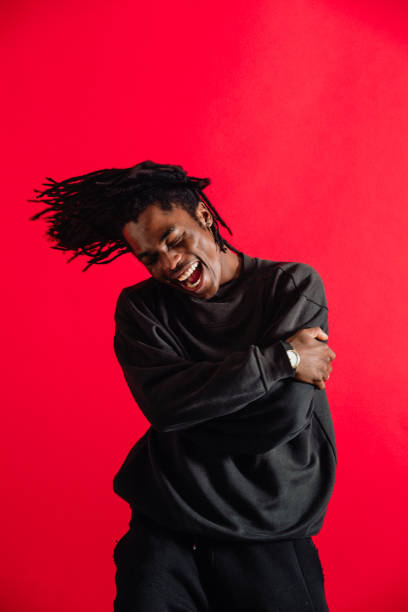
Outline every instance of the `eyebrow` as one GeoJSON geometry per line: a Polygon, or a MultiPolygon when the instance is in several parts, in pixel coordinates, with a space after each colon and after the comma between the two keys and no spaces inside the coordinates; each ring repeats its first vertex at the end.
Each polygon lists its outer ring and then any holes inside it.
{"type": "MultiPolygon", "coordinates": [[[[166,230],[161,237],[159,241],[159,244],[163,243],[168,236],[174,231],[176,230],[176,226],[172,226],[166,230]]],[[[148,255],[150,255],[153,253],[150,251],[145,251],[136,256],[139,260],[140,259],[148,255]]]]}

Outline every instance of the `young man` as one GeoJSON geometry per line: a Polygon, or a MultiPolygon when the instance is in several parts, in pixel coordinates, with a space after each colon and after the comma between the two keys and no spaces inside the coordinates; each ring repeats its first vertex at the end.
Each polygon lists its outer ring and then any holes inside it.
{"type": "Polygon", "coordinates": [[[174,611],[327,611],[322,566],[312,538],[321,528],[334,485],[336,466],[335,436],[325,389],[335,355],[328,345],[328,312],[323,283],[318,273],[307,264],[253,258],[231,246],[219,233],[219,224],[229,229],[203,192],[210,180],[189,177],[180,166],[162,165],[147,161],[127,169],[103,170],[50,185],[35,198],[49,206],[31,219],[48,212],[51,223],[47,232],[61,249],[89,256],[88,266],[108,262],[129,251],[149,270],[151,278],[121,290],[116,307],[114,348],[131,393],[151,425],[130,452],[114,480],[114,491],[129,503],[132,512],[129,529],[115,547],[116,585],[115,611],[169,612],[174,611]]]}

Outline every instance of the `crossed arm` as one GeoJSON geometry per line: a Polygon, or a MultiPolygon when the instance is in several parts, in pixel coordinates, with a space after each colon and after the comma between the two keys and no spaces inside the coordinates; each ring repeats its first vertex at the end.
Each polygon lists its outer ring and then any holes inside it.
{"type": "Polygon", "coordinates": [[[282,321],[288,313],[292,324],[296,322],[295,335],[282,334],[282,327],[273,323],[258,342],[242,350],[233,351],[220,361],[191,361],[181,354],[169,332],[145,305],[129,299],[126,290],[121,291],[115,314],[116,327],[114,341],[114,350],[134,399],[154,429],[166,432],[187,429],[203,423],[216,427],[220,423],[231,423],[268,414],[270,427],[274,427],[274,415],[279,432],[283,421],[286,429],[290,434],[305,426],[310,418],[310,405],[315,390],[324,388],[321,371],[327,372],[329,347],[323,342],[318,342],[315,338],[328,329],[327,310],[323,286],[320,277],[311,269],[312,274],[305,276],[304,286],[295,285],[290,274],[282,274],[279,294],[286,296],[282,303],[282,321]],[[286,354],[285,340],[290,341],[301,354],[302,372],[293,370],[286,354]],[[286,397],[281,388],[284,380],[294,383],[284,385],[286,397]],[[278,407],[273,414],[274,398],[278,407]],[[304,295],[305,289],[312,299],[304,295]]]}
{"type": "Polygon", "coordinates": [[[208,420],[237,412],[249,404],[264,396],[273,383],[283,378],[293,377],[294,373],[286,354],[284,346],[279,341],[263,349],[253,344],[245,350],[232,352],[222,361],[190,361],[181,357],[166,339],[166,332],[159,324],[142,312],[138,312],[122,292],[118,303],[114,349],[130,390],[139,407],[153,427],[160,431],[172,431],[193,426],[208,420]]]}

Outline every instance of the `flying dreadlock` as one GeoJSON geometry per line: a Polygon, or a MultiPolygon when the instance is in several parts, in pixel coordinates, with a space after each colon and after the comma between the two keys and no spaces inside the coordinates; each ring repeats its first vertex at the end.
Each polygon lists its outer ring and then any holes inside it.
{"type": "Polygon", "coordinates": [[[101,170],[74,177],[58,182],[46,176],[47,183],[41,184],[47,188],[43,190],[33,189],[38,195],[28,202],[45,203],[47,207],[29,218],[35,220],[47,213],[46,220],[49,226],[45,234],[56,244],[50,248],[67,251],[73,251],[74,255],[67,260],[67,264],[79,255],[86,255],[89,259],[84,271],[94,264],[106,264],[131,250],[120,231],[128,221],[137,221],[138,217],[150,204],[158,203],[163,210],[170,210],[175,202],[182,205],[193,218],[199,201],[203,201],[214,217],[211,229],[215,241],[221,250],[226,252],[227,247],[237,251],[223,239],[219,232],[219,223],[233,234],[202,191],[211,183],[210,179],[191,177],[179,165],[162,165],[148,160],[129,168],[121,169],[114,168],[101,170]]]}

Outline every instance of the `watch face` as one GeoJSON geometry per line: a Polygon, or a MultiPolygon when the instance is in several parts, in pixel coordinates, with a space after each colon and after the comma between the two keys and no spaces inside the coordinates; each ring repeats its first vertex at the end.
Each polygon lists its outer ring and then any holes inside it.
{"type": "Polygon", "coordinates": [[[288,356],[292,367],[295,368],[296,366],[298,361],[296,353],[295,354],[294,350],[288,350],[287,353],[288,356]]]}

